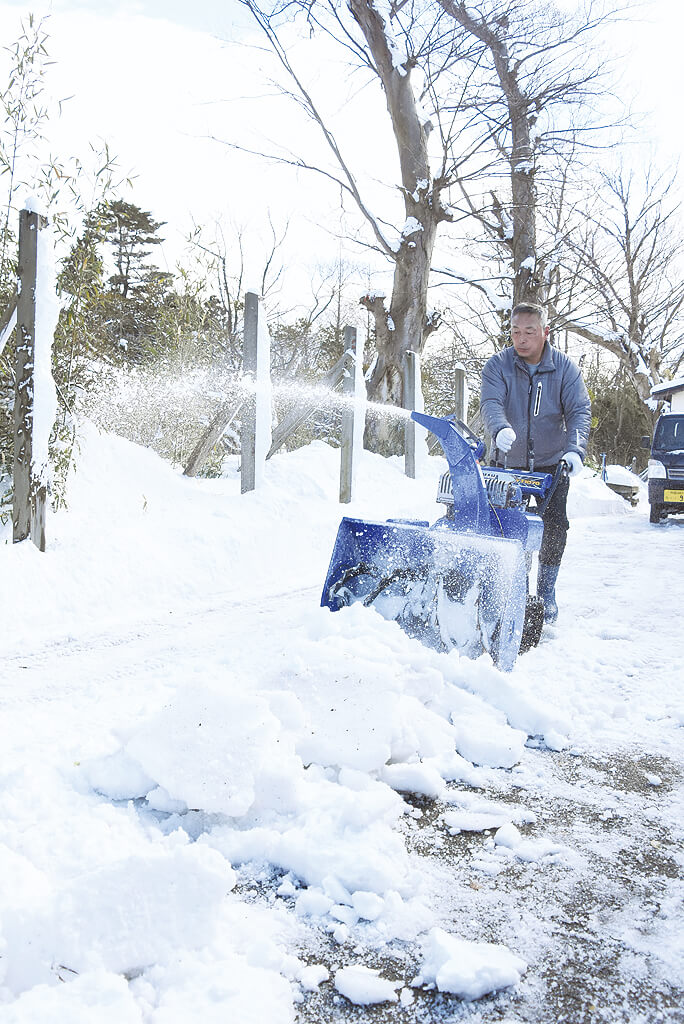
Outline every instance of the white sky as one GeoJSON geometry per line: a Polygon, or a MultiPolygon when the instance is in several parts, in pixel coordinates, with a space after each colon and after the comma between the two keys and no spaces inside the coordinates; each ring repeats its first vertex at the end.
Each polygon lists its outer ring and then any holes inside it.
{"type": "MultiPolygon", "coordinates": [[[[90,140],[106,139],[124,169],[136,175],[133,191],[124,196],[167,223],[165,258],[171,268],[193,223],[210,223],[216,216],[241,223],[254,243],[254,265],[248,263],[249,287],[258,281],[261,241],[269,237],[267,210],[279,229],[290,219],[289,258],[303,264],[335,258],[338,246],[328,231],[312,231],[311,223],[326,224],[335,232],[342,214],[338,189],[305,172],[293,173],[224,148],[207,137],[243,139],[247,145],[260,145],[252,125],[270,121],[274,141],[296,133],[298,142],[307,129],[263,82],[258,52],[235,41],[256,36],[238,0],[138,0],[54,0],[46,5],[0,2],[0,28],[5,46],[18,37],[20,18],[49,11],[49,53],[56,63],[48,72],[48,83],[55,97],[71,96],[60,120],[52,125],[54,152],[64,157],[74,153],[85,158],[90,140]]],[[[636,162],[651,143],[658,148],[659,163],[673,166],[683,150],[681,105],[684,83],[680,44],[684,13],[678,0],[653,0],[643,5],[643,15],[614,30],[612,46],[627,54],[622,89],[636,97],[635,108],[645,112],[640,145],[633,150],[636,162]]],[[[385,131],[361,134],[347,114],[342,91],[336,97],[316,95],[342,120],[340,131],[356,160],[371,171],[393,154],[392,141],[385,131]]],[[[353,246],[344,255],[365,261],[353,246]]],[[[364,103],[380,102],[366,90],[364,103]]],[[[387,199],[387,189],[377,189],[387,199]]]]}

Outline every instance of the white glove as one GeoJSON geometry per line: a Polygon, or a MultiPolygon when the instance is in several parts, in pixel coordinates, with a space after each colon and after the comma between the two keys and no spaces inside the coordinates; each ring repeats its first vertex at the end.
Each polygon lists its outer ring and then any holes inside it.
{"type": "Polygon", "coordinates": [[[579,475],[583,467],[583,463],[581,457],[576,452],[570,451],[563,455],[562,459],[566,464],[568,468],[568,477],[574,477],[579,475]]]}
{"type": "Polygon", "coordinates": [[[516,433],[512,428],[507,427],[501,429],[497,434],[495,440],[496,449],[504,453],[508,453],[516,439],[516,433]]]}

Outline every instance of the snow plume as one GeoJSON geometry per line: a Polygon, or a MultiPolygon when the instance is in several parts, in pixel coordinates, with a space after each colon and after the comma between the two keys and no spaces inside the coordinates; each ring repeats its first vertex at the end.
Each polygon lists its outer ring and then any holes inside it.
{"type": "Polygon", "coordinates": [[[237,420],[242,401],[254,385],[234,372],[221,370],[210,366],[191,369],[169,363],[147,367],[101,368],[78,402],[77,411],[103,430],[111,430],[136,443],[152,447],[158,454],[177,463],[183,462],[222,403],[231,403],[237,420]]]}

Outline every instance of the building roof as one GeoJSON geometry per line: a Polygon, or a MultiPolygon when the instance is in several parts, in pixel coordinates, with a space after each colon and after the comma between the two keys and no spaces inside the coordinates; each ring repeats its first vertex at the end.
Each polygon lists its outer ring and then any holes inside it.
{"type": "Polygon", "coordinates": [[[676,392],[684,390],[684,376],[682,376],[655,386],[651,390],[652,397],[662,400],[666,399],[676,392]]]}

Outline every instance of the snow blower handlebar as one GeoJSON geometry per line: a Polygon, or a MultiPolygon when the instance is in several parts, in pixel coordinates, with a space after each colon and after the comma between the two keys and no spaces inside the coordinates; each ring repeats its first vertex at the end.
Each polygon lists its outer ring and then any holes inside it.
{"type": "MultiPolygon", "coordinates": [[[[438,438],[447,460],[454,492],[454,501],[470,525],[461,520],[466,529],[473,528],[483,532],[484,518],[479,517],[479,500],[475,509],[475,492],[480,489],[473,485],[474,481],[464,471],[469,463],[483,458],[487,446],[461,421],[454,417],[435,417],[413,411],[410,417],[426,428],[438,438]]],[[[528,472],[521,470],[504,470],[504,474],[490,467],[484,468],[485,480],[490,501],[493,495],[491,485],[493,476],[504,476],[519,485],[523,495],[535,496],[537,503],[536,514],[542,517],[560,482],[568,476],[568,465],[561,459],[553,474],[528,472]]]]}

